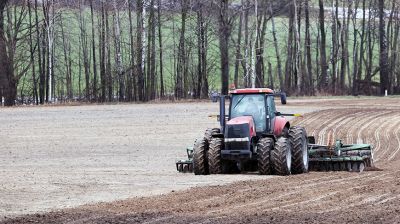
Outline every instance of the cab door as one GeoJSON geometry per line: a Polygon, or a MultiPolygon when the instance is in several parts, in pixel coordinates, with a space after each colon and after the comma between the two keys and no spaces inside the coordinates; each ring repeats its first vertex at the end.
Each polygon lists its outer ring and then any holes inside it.
{"type": "Polygon", "coordinates": [[[269,133],[273,133],[275,121],[276,115],[276,111],[274,99],[274,96],[268,95],[266,95],[267,117],[267,132],[269,133]]]}

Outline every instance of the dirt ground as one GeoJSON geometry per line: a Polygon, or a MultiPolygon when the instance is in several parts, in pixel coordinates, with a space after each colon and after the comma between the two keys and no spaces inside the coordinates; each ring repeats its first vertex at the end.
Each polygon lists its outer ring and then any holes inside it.
{"type": "Polygon", "coordinates": [[[304,117],[294,120],[293,124],[305,126],[309,134],[316,136],[318,143],[326,143],[330,132],[336,138],[342,138],[348,143],[370,143],[374,144],[376,165],[383,170],[359,173],[337,172],[322,173],[314,172],[286,177],[270,176],[260,176],[252,174],[198,176],[177,173],[174,166],[175,158],[184,157],[184,148],[197,137],[201,136],[203,129],[217,125],[215,121],[205,117],[217,111],[218,105],[209,103],[195,103],[128,105],[26,108],[0,109],[0,145],[0,221],[7,223],[132,223],[137,222],[144,223],[246,223],[250,222],[273,223],[319,223],[323,222],[390,223],[400,223],[400,98],[331,98],[326,99],[292,99],[287,106],[279,107],[284,112],[295,112],[306,113],[304,117]]]}

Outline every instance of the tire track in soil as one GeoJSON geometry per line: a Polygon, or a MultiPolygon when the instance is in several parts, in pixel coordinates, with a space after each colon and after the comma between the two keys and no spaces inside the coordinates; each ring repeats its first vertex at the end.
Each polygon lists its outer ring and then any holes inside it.
{"type": "MultiPolygon", "coordinates": [[[[396,139],[396,131],[393,130],[394,128],[399,126],[400,124],[400,120],[397,120],[397,122],[392,122],[391,125],[387,126],[384,130],[385,130],[384,133],[386,141],[385,142],[389,143],[389,146],[387,147],[383,147],[383,150],[379,150],[380,154],[377,155],[377,161],[382,160],[380,159],[385,159],[385,161],[389,160],[388,157],[388,153],[389,153],[394,150],[390,147],[392,143],[393,145],[393,146],[397,148],[399,143],[398,141],[396,142],[392,142],[392,139],[396,139]]],[[[391,116],[388,120],[393,120],[397,117],[394,116],[392,118],[391,116]]]]}
{"type": "Polygon", "coordinates": [[[380,129],[385,125],[387,121],[385,120],[383,120],[383,122],[381,117],[380,119],[373,123],[366,129],[365,130],[363,136],[366,138],[366,142],[372,144],[374,148],[375,153],[376,152],[380,150],[380,129]]]}
{"type": "MultiPolygon", "coordinates": [[[[375,150],[376,155],[375,156],[375,161],[377,162],[384,158],[385,154],[392,149],[393,142],[391,140],[391,136],[393,132],[392,128],[396,127],[397,123],[392,122],[392,119],[393,115],[392,115],[388,117],[382,118],[383,122],[380,122],[380,125],[376,130],[374,135],[379,137],[377,138],[379,139],[375,139],[375,141],[378,145],[375,150]]],[[[387,160],[382,160],[385,161],[387,160]]]]}
{"type": "MultiPolygon", "coordinates": [[[[388,175],[389,174],[378,174],[370,173],[362,176],[356,175],[351,177],[336,179],[314,183],[302,185],[296,184],[291,182],[290,184],[293,188],[288,189],[288,192],[261,200],[250,203],[243,204],[239,205],[235,204],[229,207],[225,207],[221,209],[214,210],[210,210],[207,214],[211,214],[225,212],[238,211],[243,208],[248,207],[253,207],[262,208],[262,206],[270,207],[271,203],[276,204],[280,202],[286,203],[292,200],[297,200],[300,198],[292,197],[301,194],[305,201],[314,200],[315,194],[315,189],[320,189],[319,194],[323,194],[324,192],[328,194],[332,191],[329,189],[341,189],[342,185],[346,186],[343,191],[351,189],[349,188],[355,183],[354,180],[360,179],[364,179],[368,178],[370,180],[388,175]],[[328,188],[324,189],[323,186],[331,186],[328,188]]],[[[353,187],[361,187],[357,185],[353,187]]],[[[337,191],[338,193],[342,191],[337,191]]]]}
{"type": "Polygon", "coordinates": [[[383,113],[377,112],[374,114],[375,115],[370,117],[370,121],[366,123],[360,128],[359,129],[357,133],[357,144],[360,144],[368,142],[369,141],[365,141],[365,139],[363,135],[362,134],[366,132],[364,131],[368,128],[371,128],[371,125],[374,123],[378,123],[377,121],[381,119],[381,117],[391,113],[390,111],[388,112],[383,113]]]}
{"type": "Polygon", "coordinates": [[[397,148],[393,153],[388,159],[390,161],[394,160],[395,157],[400,150],[400,132],[399,134],[400,130],[400,124],[399,126],[396,130],[395,133],[395,137],[397,141],[397,148]]]}
{"type": "Polygon", "coordinates": [[[347,124],[342,127],[342,129],[347,130],[347,134],[346,135],[347,137],[346,142],[350,144],[352,144],[356,143],[356,139],[355,141],[356,136],[353,134],[358,130],[360,126],[362,127],[369,118],[370,117],[363,115],[368,112],[365,111],[360,111],[359,114],[363,114],[358,116],[355,119],[351,121],[347,124]]]}
{"type": "Polygon", "coordinates": [[[374,151],[377,155],[381,152],[379,152],[381,149],[381,138],[382,140],[380,133],[381,135],[381,129],[384,129],[382,128],[387,127],[387,124],[391,124],[391,122],[390,120],[386,120],[382,122],[380,122],[378,123],[378,127],[375,129],[374,134],[375,139],[373,141],[376,143],[374,151]]]}
{"type": "MultiPolygon", "coordinates": [[[[351,126],[353,127],[350,131],[349,129],[349,134],[354,133],[355,128],[360,130],[357,132],[357,142],[353,142],[356,143],[360,143],[362,142],[358,142],[358,139],[361,134],[360,129],[367,129],[365,128],[373,129],[367,123],[363,123],[365,122],[363,121],[360,122],[351,126]],[[356,128],[359,127],[361,128],[356,128]]],[[[370,142],[363,142],[366,143],[373,144],[374,142],[378,142],[377,140],[373,140],[370,142]]],[[[376,149],[375,147],[375,152],[379,150],[380,148],[380,144],[376,149]]],[[[366,116],[365,120],[366,120],[370,119],[370,117],[366,116]]],[[[378,122],[376,123],[381,124],[383,123],[378,121],[378,122]]],[[[380,129],[382,128],[379,128],[383,125],[381,125],[377,128],[380,129]]],[[[380,115],[378,112],[378,119],[380,115]]],[[[389,111],[388,113],[390,113],[389,111]]],[[[390,142],[389,143],[390,145],[390,142]]]]}
{"type": "MultiPolygon", "coordinates": [[[[307,130],[312,130],[311,134],[308,134],[316,137],[316,141],[321,144],[321,138],[325,138],[324,137],[320,135],[320,128],[325,126],[339,117],[340,117],[340,114],[338,114],[331,110],[323,110],[316,114],[321,118],[325,118],[327,117],[330,119],[324,119],[322,123],[321,120],[315,119],[315,120],[311,118],[313,120],[309,122],[308,122],[306,117],[304,122],[303,120],[303,125],[306,129],[307,130]]],[[[309,114],[308,113],[307,117],[312,117],[317,113],[314,112],[309,114]]]]}
{"type": "MultiPolygon", "coordinates": [[[[342,139],[345,143],[347,139],[345,136],[347,136],[348,130],[342,127],[346,124],[347,124],[353,120],[353,119],[354,118],[349,116],[338,123],[335,123],[334,126],[333,131],[332,129],[333,140],[340,139],[342,139]]],[[[353,115],[356,117],[358,117],[356,116],[362,112],[358,112],[353,115]]]]}

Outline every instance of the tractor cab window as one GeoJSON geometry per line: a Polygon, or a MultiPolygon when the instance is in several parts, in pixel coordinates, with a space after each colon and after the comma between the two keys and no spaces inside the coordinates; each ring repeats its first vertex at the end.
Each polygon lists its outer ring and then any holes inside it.
{"type": "Polygon", "coordinates": [[[268,113],[271,119],[273,119],[275,116],[276,109],[275,105],[274,98],[273,96],[268,96],[267,94],[267,105],[269,110],[268,113]]]}
{"type": "Polygon", "coordinates": [[[236,94],[232,96],[231,110],[230,113],[230,119],[242,116],[252,116],[254,120],[256,128],[256,132],[261,132],[265,131],[266,127],[266,117],[265,98],[264,94],[236,94]]]}

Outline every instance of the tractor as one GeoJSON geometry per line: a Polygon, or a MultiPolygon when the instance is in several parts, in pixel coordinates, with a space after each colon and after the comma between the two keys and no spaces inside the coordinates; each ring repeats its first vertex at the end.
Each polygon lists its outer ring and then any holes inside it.
{"type": "Polygon", "coordinates": [[[258,170],[259,174],[266,175],[274,174],[281,175],[299,174],[308,172],[308,143],[306,130],[304,128],[295,126],[291,127],[289,121],[283,116],[298,116],[295,114],[284,114],[276,111],[274,97],[280,96],[282,104],[286,104],[286,95],[283,93],[276,93],[272,90],[267,88],[249,88],[247,89],[241,89],[231,90],[229,96],[220,96],[219,100],[220,104],[220,112],[218,118],[220,124],[220,128],[207,129],[204,137],[196,142],[193,149],[193,170],[196,175],[219,174],[258,170]],[[226,97],[230,99],[229,109],[227,115],[225,112],[225,103],[226,97]]]}
{"type": "Polygon", "coordinates": [[[232,89],[227,96],[219,96],[220,110],[218,117],[220,128],[207,129],[203,137],[197,140],[193,148],[187,148],[188,159],[176,161],[176,167],[179,172],[193,172],[197,175],[221,174],[258,171],[262,175],[285,175],[306,173],[310,170],[315,171],[344,171],[361,172],[366,168],[374,171],[372,146],[368,144],[362,144],[344,145],[341,140],[329,141],[328,145],[317,145],[313,136],[308,136],[304,127],[292,126],[284,116],[302,116],[298,114],[285,114],[277,111],[275,105],[275,97],[280,97],[282,104],[286,104],[286,93],[277,93],[267,88],[232,89]],[[226,98],[230,99],[228,114],[225,113],[225,102],[226,98]]]}

